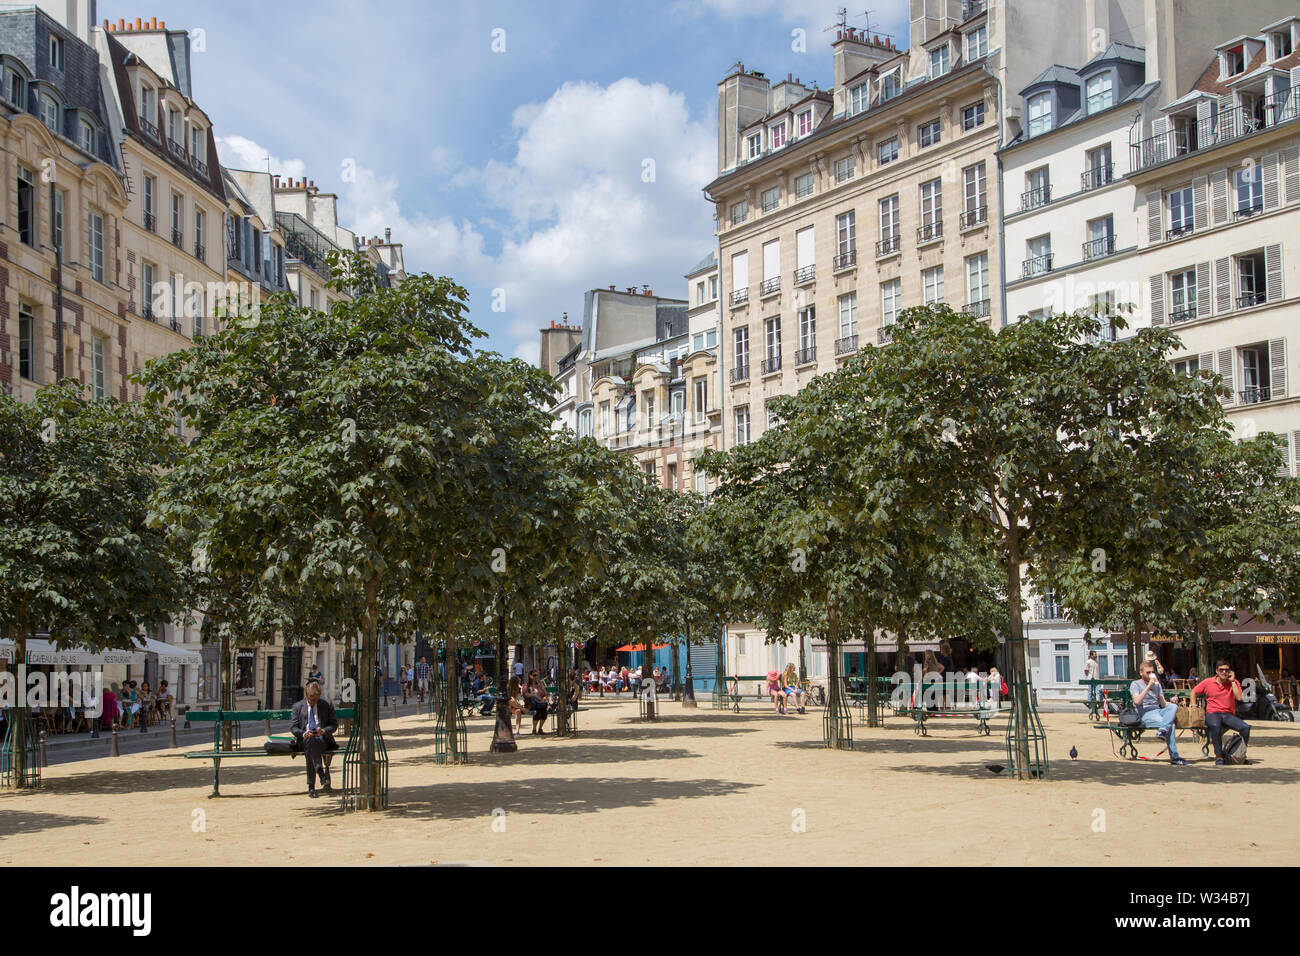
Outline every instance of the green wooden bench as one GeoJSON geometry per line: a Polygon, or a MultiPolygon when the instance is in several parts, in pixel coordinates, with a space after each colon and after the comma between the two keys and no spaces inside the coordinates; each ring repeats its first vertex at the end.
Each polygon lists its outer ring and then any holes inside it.
{"type": "MultiPolygon", "coordinates": [[[[212,722],[214,726],[214,740],[213,749],[209,751],[186,752],[182,756],[187,759],[204,759],[213,761],[214,776],[212,797],[219,796],[219,773],[222,760],[273,756],[260,749],[243,750],[236,741],[235,748],[224,752],[221,748],[221,735],[223,724],[229,723],[237,726],[244,723],[265,722],[269,733],[270,721],[292,720],[292,711],[288,709],[278,710],[224,711],[219,709],[214,711],[189,711],[184,715],[188,722],[212,722]]],[[[355,715],[355,707],[336,708],[335,715],[337,720],[352,719],[355,715]]],[[[324,756],[325,767],[328,771],[333,752],[328,750],[324,756]]]]}
{"type": "Polygon", "coordinates": [[[1133,678],[1108,677],[1104,678],[1080,680],[1080,685],[1091,687],[1093,698],[1083,702],[1089,709],[1088,719],[1095,721],[1102,720],[1104,703],[1108,699],[1122,707],[1129,701],[1129,687],[1133,678]]]}
{"type": "Polygon", "coordinates": [[[899,715],[910,717],[914,720],[914,734],[921,736],[928,736],[927,721],[938,718],[957,719],[964,718],[976,720],[977,732],[981,735],[987,736],[991,734],[990,721],[998,715],[998,711],[990,707],[979,705],[959,705],[934,708],[918,707],[905,707],[898,710],[899,715]]]}
{"type": "Polygon", "coordinates": [[[753,681],[757,682],[755,693],[755,698],[761,701],[768,698],[766,689],[768,680],[767,675],[734,675],[726,678],[727,686],[722,689],[722,694],[725,702],[729,702],[733,712],[740,713],[740,703],[744,695],[741,690],[741,682],[753,681]]]}
{"type": "MultiPolygon", "coordinates": [[[[1121,726],[1118,722],[1107,719],[1095,725],[1096,729],[1109,730],[1120,743],[1118,754],[1121,758],[1138,759],[1137,745],[1145,731],[1153,729],[1140,725],[1136,726],[1121,726]]],[[[1204,727],[1198,728],[1182,728],[1190,731],[1193,743],[1200,741],[1203,756],[1208,758],[1210,750],[1210,740],[1204,727]]],[[[1166,698],[1171,701],[1176,701],[1178,697],[1190,698],[1190,692],[1166,692],[1166,698]]],[[[1130,699],[1128,690],[1124,688],[1121,706],[1127,705],[1130,699]]],[[[1202,694],[1198,699],[1198,703],[1204,708],[1206,698],[1202,694]]],[[[1175,737],[1180,728],[1175,727],[1175,737]]]]}

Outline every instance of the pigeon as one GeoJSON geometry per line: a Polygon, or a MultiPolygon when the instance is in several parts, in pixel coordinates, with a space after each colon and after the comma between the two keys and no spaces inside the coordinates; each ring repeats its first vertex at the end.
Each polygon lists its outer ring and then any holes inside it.
{"type": "Polygon", "coordinates": [[[994,774],[999,774],[1006,768],[1002,765],[986,765],[987,770],[994,774]]]}
{"type": "Polygon", "coordinates": [[[1076,747],[1072,746],[1069,752],[1069,755],[1072,760],[1077,759],[1078,753],[1076,747]]]}

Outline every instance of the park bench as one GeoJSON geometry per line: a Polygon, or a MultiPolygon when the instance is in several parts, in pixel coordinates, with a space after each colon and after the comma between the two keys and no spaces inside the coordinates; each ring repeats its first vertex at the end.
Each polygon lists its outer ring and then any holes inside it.
{"type": "Polygon", "coordinates": [[[1132,679],[1126,678],[1109,677],[1104,678],[1080,680],[1081,684],[1091,688],[1092,698],[1083,702],[1089,709],[1088,719],[1099,722],[1103,717],[1107,700],[1121,707],[1128,701],[1128,689],[1132,679]]]}
{"type": "MultiPolygon", "coordinates": [[[[1118,754],[1121,758],[1138,759],[1137,745],[1146,731],[1150,730],[1154,734],[1154,730],[1141,725],[1135,726],[1124,726],[1112,720],[1106,714],[1106,719],[1095,725],[1095,728],[1109,731],[1120,743],[1118,754]]],[[[1182,728],[1189,730],[1193,741],[1200,741],[1203,756],[1208,757],[1210,749],[1210,740],[1205,728],[1182,728]]],[[[1174,692],[1166,695],[1169,700],[1174,700],[1180,696],[1187,697],[1191,694],[1174,692]]],[[[1125,688],[1122,692],[1122,707],[1128,704],[1130,698],[1125,688]]],[[[1205,696],[1201,695],[1197,700],[1204,707],[1205,696]]],[[[1175,735],[1179,732],[1179,728],[1174,728],[1175,735]]]]}
{"type": "MultiPolygon", "coordinates": [[[[214,740],[213,749],[209,751],[188,752],[182,755],[187,759],[204,759],[213,761],[214,776],[212,797],[219,796],[219,773],[222,760],[274,756],[261,749],[244,750],[240,746],[239,735],[234,735],[233,749],[225,751],[221,750],[221,734],[223,724],[232,723],[236,732],[242,723],[265,722],[269,737],[271,720],[292,720],[292,710],[238,711],[224,711],[219,709],[214,711],[188,711],[185,716],[187,723],[200,722],[212,722],[214,726],[214,740]]],[[[355,715],[355,707],[335,709],[336,720],[352,719],[355,715]]],[[[328,772],[333,752],[327,751],[324,757],[324,766],[328,772]]]]}
{"type": "Polygon", "coordinates": [[[898,710],[899,715],[910,717],[914,720],[914,734],[921,736],[928,736],[927,722],[935,718],[954,719],[975,719],[977,732],[981,735],[987,736],[991,734],[990,721],[998,715],[998,711],[992,707],[985,704],[942,706],[934,708],[920,707],[903,707],[898,710]]]}

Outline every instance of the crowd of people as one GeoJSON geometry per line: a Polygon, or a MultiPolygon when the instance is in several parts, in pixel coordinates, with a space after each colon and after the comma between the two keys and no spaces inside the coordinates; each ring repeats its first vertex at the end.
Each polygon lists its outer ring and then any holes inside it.
{"type": "MultiPolygon", "coordinates": [[[[584,667],[580,680],[583,688],[587,691],[600,694],[611,693],[617,696],[626,690],[636,696],[640,694],[647,681],[642,667],[630,668],[626,665],[620,666],[614,665],[609,667],[601,666],[597,668],[584,667]]],[[[671,693],[672,683],[667,668],[653,667],[650,677],[658,694],[671,693]]]]}

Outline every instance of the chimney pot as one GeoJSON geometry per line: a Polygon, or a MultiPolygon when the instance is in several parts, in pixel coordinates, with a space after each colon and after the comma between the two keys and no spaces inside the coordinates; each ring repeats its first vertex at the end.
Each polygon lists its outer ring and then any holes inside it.
{"type": "Polygon", "coordinates": [[[165,31],[165,21],[159,21],[159,29],[164,29],[165,31]]]}
{"type": "Polygon", "coordinates": [[[390,245],[391,241],[391,228],[386,226],[385,231],[385,243],[390,245]]]}
{"type": "Polygon", "coordinates": [[[142,18],[138,17],[135,20],[134,30],[142,30],[142,18]]]}
{"type": "Polygon", "coordinates": [[[156,17],[151,17],[150,22],[150,30],[154,30],[157,29],[157,21],[156,17]]]}

